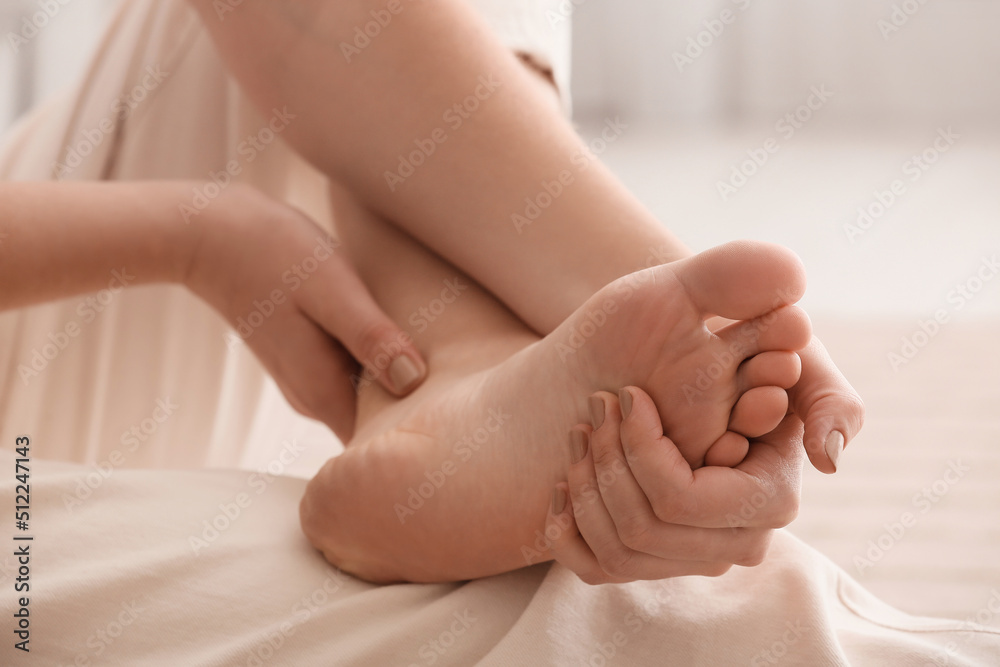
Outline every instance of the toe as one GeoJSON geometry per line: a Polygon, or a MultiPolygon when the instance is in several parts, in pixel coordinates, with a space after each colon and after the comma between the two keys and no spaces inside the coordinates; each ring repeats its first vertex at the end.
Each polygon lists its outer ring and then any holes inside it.
{"type": "Polygon", "coordinates": [[[797,302],[805,292],[805,273],[801,261],[791,250],[774,244],[750,241],[738,241],[722,245],[671,265],[696,307],[705,315],[716,315],[737,320],[748,320],[765,314],[777,308],[797,302]]]}
{"type": "Polygon", "coordinates": [[[732,431],[728,431],[710,447],[705,456],[705,466],[735,467],[743,461],[749,450],[749,442],[746,437],[732,431]]]}
{"type": "Polygon", "coordinates": [[[737,402],[732,411],[729,424],[730,430],[750,438],[758,437],[771,431],[778,426],[787,413],[788,405],[788,396],[784,389],[774,386],[766,386],[749,389],[737,402]]]}
{"type": "Polygon", "coordinates": [[[739,386],[742,392],[756,387],[773,386],[788,389],[794,386],[799,380],[801,373],[801,360],[797,353],[788,351],[767,351],[756,355],[743,362],[739,369],[737,374],[739,386]]]}
{"type": "Polygon", "coordinates": [[[749,321],[733,323],[719,330],[716,334],[729,352],[742,360],[764,351],[794,351],[804,348],[811,340],[812,332],[810,320],[804,310],[795,306],[786,306],[749,321]]]}

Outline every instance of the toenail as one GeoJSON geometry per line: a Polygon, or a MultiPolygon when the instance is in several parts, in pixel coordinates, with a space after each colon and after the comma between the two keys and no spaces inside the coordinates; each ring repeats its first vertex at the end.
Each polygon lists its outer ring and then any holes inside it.
{"type": "Polygon", "coordinates": [[[845,439],[842,433],[838,431],[832,431],[828,436],[825,443],[825,450],[836,471],[839,458],[845,446],[845,439]]]}
{"type": "Polygon", "coordinates": [[[579,463],[586,456],[589,445],[589,439],[588,434],[582,431],[574,429],[571,433],[570,439],[571,441],[571,464],[579,463]]]}
{"type": "Polygon", "coordinates": [[[619,398],[621,414],[623,419],[627,418],[632,410],[633,400],[631,392],[627,389],[621,389],[619,392],[619,398]]]}
{"type": "Polygon", "coordinates": [[[589,397],[589,406],[592,422],[593,429],[599,429],[603,423],[605,418],[605,402],[603,398],[597,395],[589,397]]]}

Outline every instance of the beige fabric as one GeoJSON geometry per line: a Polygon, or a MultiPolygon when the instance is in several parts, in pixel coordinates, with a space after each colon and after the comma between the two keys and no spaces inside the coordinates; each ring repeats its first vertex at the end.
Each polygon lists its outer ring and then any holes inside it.
{"type": "MultiPolygon", "coordinates": [[[[778,535],[767,563],[755,569],[738,568],[718,579],[698,577],[590,588],[561,566],[540,566],[465,584],[372,586],[336,571],[308,546],[297,526],[297,505],[305,482],[244,472],[116,470],[105,478],[91,467],[33,461],[30,582],[31,662],[19,659],[7,629],[17,608],[10,593],[17,566],[12,555],[2,560],[4,640],[0,648],[0,664],[194,665],[498,665],[848,665],[995,665],[1000,652],[1000,630],[975,630],[958,622],[910,617],[880,603],[825,558],[785,532],[778,535]]],[[[0,479],[0,507],[13,507],[15,486],[11,473],[0,479]]],[[[12,453],[1,452],[0,469],[13,471],[12,453]]],[[[10,522],[4,522],[3,538],[9,546],[10,522]]]]}

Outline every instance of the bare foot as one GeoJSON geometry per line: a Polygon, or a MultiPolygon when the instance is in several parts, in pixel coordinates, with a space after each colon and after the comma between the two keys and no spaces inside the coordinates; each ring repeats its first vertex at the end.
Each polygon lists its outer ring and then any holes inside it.
{"type": "Polygon", "coordinates": [[[799,368],[793,352],[808,343],[811,329],[803,311],[791,306],[804,292],[803,269],[792,252],[767,243],[731,243],[682,261],[629,275],[603,288],[551,335],[527,346],[490,369],[444,383],[429,382],[420,402],[408,406],[409,414],[392,416],[395,425],[330,462],[311,484],[303,503],[303,527],[308,537],[334,563],[369,579],[429,581],[483,576],[524,566],[520,548],[544,525],[553,486],[565,478],[571,459],[569,434],[574,425],[603,417],[603,407],[588,400],[595,392],[637,385],[655,400],[665,430],[694,468],[708,461],[738,463],[746,439],[772,430],[787,413],[787,397],[782,389],[795,383],[799,368]],[[386,501],[351,507],[347,489],[385,488],[386,501]],[[712,314],[740,321],[712,334],[704,324],[712,314]]]}

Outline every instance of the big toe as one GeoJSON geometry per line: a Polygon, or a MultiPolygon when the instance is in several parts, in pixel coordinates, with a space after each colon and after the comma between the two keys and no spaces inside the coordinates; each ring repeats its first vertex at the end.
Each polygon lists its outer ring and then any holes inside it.
{"type": "Polygon", "coordinates": [[[705,315],[716,315],[736,320],[750,320],[782,306],[796,303],[806,291],[805,271],[800,259],[789,249],[778,245],[756,241],[735,241],[711,249],[671,265],[696,307],[705,315]]]}

